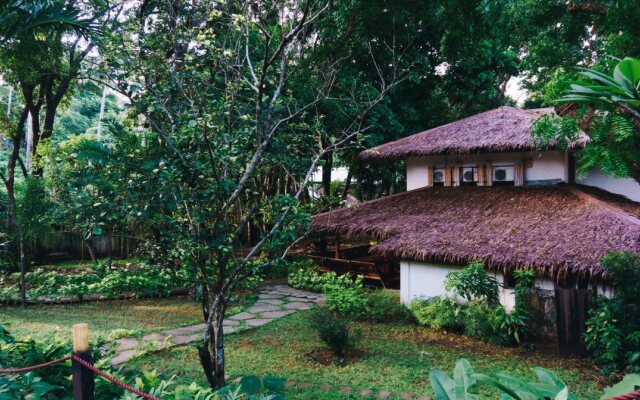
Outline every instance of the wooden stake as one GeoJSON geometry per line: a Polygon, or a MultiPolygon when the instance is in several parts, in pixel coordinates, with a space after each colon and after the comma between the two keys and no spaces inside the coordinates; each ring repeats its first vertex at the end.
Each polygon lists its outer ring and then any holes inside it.
{"type": "MultiPolygon", "coordinates": [[[[73,376],[72,380],[73,384],[73,392],[74,400],[95,400],[95,393],[94,372],[88,369],[73,359],[72,364],[73,376]]],[[[74,355],[89,363],[92,363],[92,358],[89,349],[89,329],[86,323],[77,324],[72,327],[73,341],[73,347],[74,355]]]]}

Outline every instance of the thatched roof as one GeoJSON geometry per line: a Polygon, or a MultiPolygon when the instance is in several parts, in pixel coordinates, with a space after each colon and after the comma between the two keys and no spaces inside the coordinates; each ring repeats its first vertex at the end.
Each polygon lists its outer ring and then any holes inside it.
{"type": "MultiPolygon", "coordinates": [[[[444,125],[392,142],[384,144],[360,153],[359,158],[367,160],[384,160],[403,159],[409,156],[450,155],[459,154],[490,153],[516,151],[532,151],[540,148],[540,144],[535,142],[532,136],[532,123],[542,115],[555,113],[552,108],[525,110],[504,106],[444,125]]],[[[573,148],[578,148],[583,146],[589,138],[582,133],[579,140],[568,147],[573,148]]],[[[555,146],[546,146],[546,149],[551,149],[555,146]]]]}
{"type": "Polygon", "coordinates": [[[537,187],[444,187],[424,188],[363,203],[357,207],[336,210],[314,216],[311,231],[318,233],[338,233],[348,238],[375,238],[380,242],[370,250],[374,253],[409,260],[453,264],[465,264],[472,261],[483,261],[487,267],[504,271],[520,268],[534,268],[541,275],[562,281],[571,276],[605,280],[607,275],[598,262],[609,251],[640,251],[640,204],[626,201],[624,211],[614,202],[603,199],[576,186],[558,185],[537,187]]]}

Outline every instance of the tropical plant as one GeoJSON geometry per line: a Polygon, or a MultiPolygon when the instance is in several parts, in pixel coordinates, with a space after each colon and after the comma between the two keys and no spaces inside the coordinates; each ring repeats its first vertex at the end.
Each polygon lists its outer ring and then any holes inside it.
{"type": "Polygon", "coordinates": [[[561,118],[541,117],[534,126],[534,133],[541,141],[543,145],[553,143],[565,146],[579,139],[580,130],[584,131],[590,139],[578,153],[580,172],[584,174],[595,168],[600,168],[604,173],[618,177],[631,177],[640,182],[640,163],[638,140],[640,133],[640,59],[626,58],[613,63],[606,59],[590,69],[578,68],[576,74],[572,71],[557,74],[547,86],[548,103],[555,105],[561,118]]]}
{"type": "Polygon", "coordinates": [[[465,359],[459,359],[456,363],[454,371],[454,378],[452,379],[445,373],[437,369],[432,369],[430,373],[431,384],[436,396],[436,400],[471,400],[481,398],[476,394],[479,381],[495,389],[501,393],[501,398],[507,400],[566,400],[574,397],[570,396],[568,388],[552,371],[537,367],[533,369],[538,378],[538,382],[530,382],[522,380],[501,372],[496,373],[492,376],[474,372],[469,362],[465,359]]]}
{"type": "Polygon", "coordinates": [[[452,272],[448,273],[445,282],[445,288],[450,291],[454,291],[459,296],[468,301],[477,300],[485,300],[489,305],[494,306],[499,305],[499,285],[496,279],[490,276],[487,272],[483,264],[479,262],[475,262],[470,264],[460,271],[452,272]]]}
{"type": "Polygon", "coordinates": [[[596,299],[595,307],[589,313],[585,335],[585,343],[595,362],[603,367],[603,373],[608,374],[626,370],[634,372],[640,371],[640,323],[638,319],[640,312],[640,303],[638,299],[640,292],[640,256],[632,253],[611,253],[602,258],[601,264],[608,271],[616,296],[612,298],[600,297],[596,299]]]}

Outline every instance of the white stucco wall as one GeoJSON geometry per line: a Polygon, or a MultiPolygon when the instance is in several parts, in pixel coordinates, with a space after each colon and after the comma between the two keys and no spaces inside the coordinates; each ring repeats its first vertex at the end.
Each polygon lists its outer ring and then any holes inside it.
{"type": "Polygon", "coordinates": [[[582,184],[599,188],[607,191],[625,196],[634,201],[640,202],[640,185],[633,178],[616,178],[604,174],[600,170],[596,169],[591,171],[584,179],[578,179],[578,182],[582,184]]]}
{"type": "Polygon", "coordinates": [[[494,164],[508,164],[518,162],[523,162],[524,167],[524,179],[531,184],[537,181],[545,181],[556,180],[568,182],[568,168],[567,155],[561,152],[553,151],[543,152],[521,152],[449,156],[410,157],[406,160],[407,176],[407,190],[413,190],[427,185],[427,167],[431,165],[476,164],[482,162],[490,162],[494,164]]]}
{"type": "MultiPolygon", "coordinates": [[[[446,275],[450,272],[460,271],[462,267],[411,261],[402,261],[400,275],[400,295],[402,303],[408,303],[420,298],[426,298],[446,296],[451,294],[446,291],[445,286],[446,275]]],[[[515,306],[515,295],[513,289],[505,289],[501,287],[499,295],[501,304],[509,311],[515,306]]],[[[503,282],[503,275],[500,273],[490,272],[501,285],[503,282]]]]}

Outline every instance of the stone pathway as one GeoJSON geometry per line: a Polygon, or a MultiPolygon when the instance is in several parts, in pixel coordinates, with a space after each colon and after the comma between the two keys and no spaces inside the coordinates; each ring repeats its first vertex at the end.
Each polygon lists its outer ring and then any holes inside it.
{"type": "MultiPolygon", "coordinates": [[[[263,325],[297,311],[309,309],[315,304],[321,303],[323,299],[321,294],[304,291],[291,288],[284,284],[276,284],[272,285],[266,285],[261,288],[258,299],[253,305],[243,312],[227,317],[224,322],[224,334],[231,334],[263,325]]],[[[146,351],[152,351],[185,344],[202,339],[204,324],[197,325],[168,330],[158,333],[153,333],[145,336],[140,339],[134,338],[124,338],[117,341],[116,356],[112,358],[111,364],[115,366],[122,364],[131,358],[139,355],[146,351]]]]}

